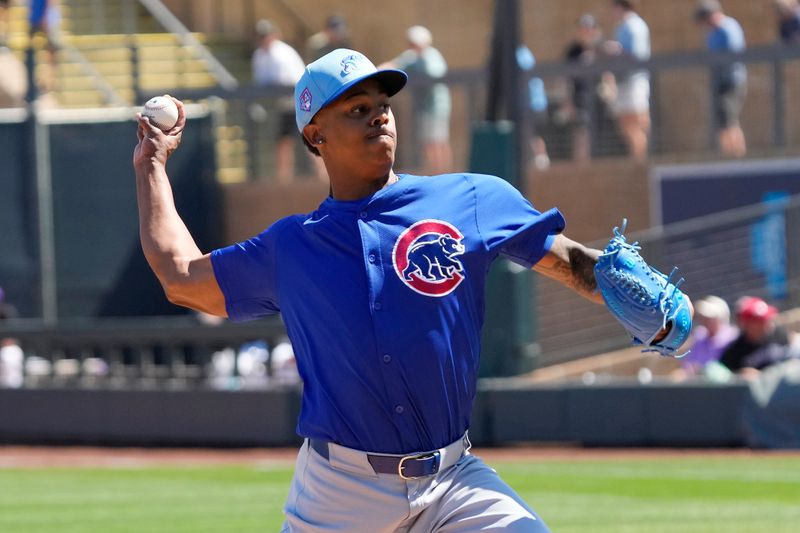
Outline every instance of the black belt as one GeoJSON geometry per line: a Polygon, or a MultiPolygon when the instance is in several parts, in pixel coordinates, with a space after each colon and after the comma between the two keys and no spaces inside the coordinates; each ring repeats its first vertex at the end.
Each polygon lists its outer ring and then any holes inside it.
{"type": "MultiPolygon", "coordinates": [[[[375,473],[395,474],[404,479],[413,479],[433,475],[438,472],[441,464],[441,453],[437,450],[432,452],[402,456],[375,454],[367,453],[367,458],[375,473]]],[[[329,461],[328,441],[316,439],[309,439],[309,446],[325,459],[329,461]]]]}

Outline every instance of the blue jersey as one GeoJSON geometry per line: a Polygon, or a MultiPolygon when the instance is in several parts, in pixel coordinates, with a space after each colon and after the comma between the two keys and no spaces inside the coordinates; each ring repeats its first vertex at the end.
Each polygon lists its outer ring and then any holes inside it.
{"type": "MultiPolygon", "coordinates": [[[[741,26],[736,20],[729,16],[725,16],[720,26],[710,31],[707,37],[708,50],[720,52],[743,52],[746,48],[745,36],[741,26]]],[[[729,89],[733,86],[745,83],[747,78],[747,73],[745,65],[739,61],[728,65],[721,65],[712,70],[716,85],[724,89],[729,89]]]]}
{"type": "Polygon", "coordinates": [[[556,234],[563,230],[565,220],[556,208],[540,214],[515,188],[499,178],[473,174],[453,174],[430,177],[400,175],[400,180],[361,200],[345,202],[327,198],[314,213],[284,218],[253,239],[212,252],[212,263],[231,320],[246,320],[280,311],[293,345],[304,386],[298,432],[301,436],[329,440],[354,449],[387,453],[403,453],[440,448],[460,438],[467,429],[476,388],[484,304],[484,285],[490,264],[499,254],[530,268],[547,252],[556,234]]]}

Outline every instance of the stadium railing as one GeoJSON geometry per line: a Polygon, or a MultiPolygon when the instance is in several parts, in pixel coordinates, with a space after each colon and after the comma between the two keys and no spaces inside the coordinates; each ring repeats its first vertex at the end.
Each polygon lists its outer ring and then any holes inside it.
{"type": "MultiPolygon", "coordinates": [[[[568,98],[566,87],[577,78],[593,84],[604,73],[620,74],[634,70],[646,70],[650,73],[652,130],[649,153],[660,160],[680,160],[706,156],[716,151],[715,93],[711,89],[710,74],[713,69],[733,63],[743,63],[749,68],[749,93],[744,105],[741,122],[752,154],[768,156],[796,153],[800,131],[794,125],[800,118],[793,96],[800,88],[796,72],[800,65],[800,47],[771,45],[752,48],[740,54],[697,51],[659,54],[644,62],[622,59],[605,60],[589,65],[580,65],[557,62],[541,63],[524,75],[524,82],[531,77],[541,77],[545,83],[550,101],[547,121],[541,132],[553,160],[570,159],[572,149],[572,121],[562,115],[562,106],[568,98]]],[[[461,168],[469,159],[471,125],[485,118],[488,70],[474,69],[452,70],[441,80],[411,79],[409,89],[396,96],[394,107],[401,139],[397,163],[406,168],[419,168],[421,147],[413,133],[416,127],[413,97],[415,90],[440,82],[447,84],[452,94],[451,142],[457,167],[461,168]]],[[[226,125],[241,129],[248,147],[247,166],[249,179],[270,179],[272,160],[269,155],[274,138],[277,121],[270,119],[279,99],[293,94],[290,88],[265,88],[248,85],[230,91],[220,87],[205,89],[184,89],[167,87],[141,95],[146,97],[167,92],[182,99],[197,100],[213,97],[222,99],[227,106],[226,125]]],[[[589,128],[592,157],[625,156],[625,148],[617,131],[612,112],[601,99],[592,97],[589,128]]],[[[298,174],[309,173],[311,169],[306,158],[298,158],[298,174]]],[[[298,153],[303,152],[298,135],[298,153]]]]}
{"type": "MultiPolygon", "coordinates": [[[[16,338],[32,362],[27,367],[25,383],[30,386],[74,386],[147,387],[158,386],[235,388],[250,385],[271,386],[270,377],[278,377],[270,359],[248,358],[248,372],[263,364],[253,375],[258,379],[248,381],[241,371],[241,356],[254,341],[263,341],[262,356],[271,357],[286,335],[279,319],[239,325],[227,324],[211,327],[203,325],[192,317],[146,319],[62,321],[50,326],[38,321],[8,322],[0,326],[0,338],[16,338]],[[215,362],[234,366],[223,376],[212,357],[226,350],[227,361],[215,362]]],[[[688,277],[683,289],[695,299],[710,294],[720,296],[732,305],[739,297],[747,295],[764,297],[784,311],[800,306],[800,195],[776,204],[757,204],[627,235],[631,242],[638,241],[650,264],[664,269],[677,264],[688,277]]],[[[545,366],[631,346],[630,340],[604,308],[585,300],[559,284],[541,279],[538,290],[537,309],[541,350],[538,366],[545,366]]],[[[602,248],[605,242],[589,243],[602,248]]]]}
{"type": "Polygon", "coordinates": [[[272,361],[273,349],[285,339],[285,329],[278,318],[241,324],[224,322],[217,325],[205,325],[193,316],[125,319],[104,319],[62,320],[52,326],[37,320],[19,320],[0,324],[0,339],[12,339],[22,347],[25,353],[24,382],[25,387],[114,388],[198,388],[241,389],[256,384],[260,387],[275,385],[278,377],[272,361]],[[249,357],[245,371],[241,353],[254,346],[259,347],[260,357],[249,357]]]}

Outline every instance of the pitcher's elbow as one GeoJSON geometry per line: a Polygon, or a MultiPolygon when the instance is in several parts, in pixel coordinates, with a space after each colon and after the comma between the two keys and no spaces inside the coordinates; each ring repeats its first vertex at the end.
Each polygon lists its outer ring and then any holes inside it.
{"type": "Polygon", "coordinates": [[[174,275],[176,276],[165,277],[160,280],[163,290],[168,301],[173,304],[186,307],[188,306],[186,282],[180,275],[174,275]]]}

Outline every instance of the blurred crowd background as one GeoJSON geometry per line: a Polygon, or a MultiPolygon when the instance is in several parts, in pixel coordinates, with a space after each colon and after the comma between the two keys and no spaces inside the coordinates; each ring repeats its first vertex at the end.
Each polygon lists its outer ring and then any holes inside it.
{"type": "Polygon", "coordinates": [[[796,0],[594,0],[513,2],[518,16],[504,19],[503,0],[445,0],[376,4],[339,0],[140,0],[0,1],[0,186],[0,338],[0,388],[62,386],[264,388],[298,384],[291,349],[279,319],[242,327],[186,312],[166,302],[139,252],[130,154],[135,138],[131,115],[150,96],[168,93],[189,102],[190,119],[184,144],[171,165],[179,208],[200,242],[208,250],[250,236],[285,214],[312,210],[327,193],[325,169],[304,148],[293,124],[292,88],[307,63],[338,47],[356,47],[377,63],[407,70],[410,84],[393,102],[400,135],[398,170],[425,174],[486,168],[494,159],[514,163],[505,175],[540,209],[557,206],[566,214],[570,237],[600,247],[625,216],[648,261],[664,269],[680,265],[687,292],[699,303],[693,353],[680,362],[641,355],[608,314],[553,285],[504,264],[490,295],[483,376],[523,376],[532,383],[575,381],[590,385],[616,380],[726,382],[757,379],[762,369],[791,362],[799,356],[800,254],[800,9],[796,0]],[[481,133],[493,108],[511,105],[491,90],[510,72],[518,82],[524,111],[492,127],[499,144],[483,144],[481,133]],[[512,25],[517,36],[512,64],[491,61],[493,51],[512,25]],[[504,126],[524,135],[520,144],[503,137],[504,126]]]}

